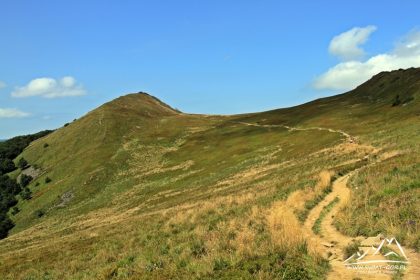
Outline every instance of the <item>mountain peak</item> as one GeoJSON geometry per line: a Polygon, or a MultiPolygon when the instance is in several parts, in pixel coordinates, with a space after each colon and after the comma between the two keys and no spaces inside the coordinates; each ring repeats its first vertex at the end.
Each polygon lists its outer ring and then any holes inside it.
{"type": "Polygon", "coordinates": [[[175,109],[163,102],[157,98],[145,92],[138,92],[121,96],[107,103],[100,107],[104,109],[111,110],[114,112],[127,113],[133,113],[137,115],[142,115],[150,117],[166,116],[171,115],[180,114],[181,112],[175,109]]]}

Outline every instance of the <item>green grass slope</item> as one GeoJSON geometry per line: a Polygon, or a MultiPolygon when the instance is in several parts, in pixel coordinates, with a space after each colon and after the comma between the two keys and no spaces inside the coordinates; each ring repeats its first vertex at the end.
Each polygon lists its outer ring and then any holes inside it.
{"type": "Polygon", "coordinates": [[[349,93],[321,99],[295,107],[259,113],[233,116],[214,116],[185,114],[171,108],[152,96],[142,93],[123,96],[100,107],[81,118],[45,137],[33,142],[21,155],[40,170],[40,175],[29,185],[34,197],[27,201],[20,200],[18,206],[21,211],[12,218],[16,224],[8,238],[0,241],[0,274],[6,279],[280,279],[324,279],[329,268],[328,263],[317,251],[315,245],[305,239],[300,223],[307,208],[326,192],[325,174],[341,174],[364,165],[360,159],[367,155],[372,144],[383,153],[394,154],[388,159],[360,170],[351,179],[353,191],[351,201],[335,220],[338,229],[349,235],[384,233],[397,235],[406,246],[419,246],[419,132],[420,69],[408,69],[379,74],[349,93]],[[351,142],[342,132],[351,134],[351,142]],[[40,218],[37,209],[46,214],[40,218]],[[46,176],[53,180],[46,184],[46,176]]]}

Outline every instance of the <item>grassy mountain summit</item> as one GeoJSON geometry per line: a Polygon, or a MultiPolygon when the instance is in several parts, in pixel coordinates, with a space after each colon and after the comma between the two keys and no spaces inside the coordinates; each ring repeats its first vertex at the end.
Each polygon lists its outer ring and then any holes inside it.
{"type": "Polygon", "coordinates": [[[0,242],[0,274],[6,279],[253,279],[324,279],[327,274],[341,273],[335,262],[343,257],[339,239],[334,252],[322,245],[334,229],[352,238],[372,237],[379,234],[395,236],[406,248],[420,249],[420,179],[419,175],[420,111],[420,68],[379,73],[369,81],[347,93],[320,99],[294,107],[258,113],[227,116],[217,116],[181,113],[146,93],[129,94],[108,102],[79,119],[30,144],[14,161],[24,157],[36,172],[29,186],[33,198],[18,201],[19,212],[11,216],[15,224],[8,237],[0,242]],[[330,210],[337,211],[331,218],[335,228],[328,231],[323,219],[328,220],[330,210]]]}

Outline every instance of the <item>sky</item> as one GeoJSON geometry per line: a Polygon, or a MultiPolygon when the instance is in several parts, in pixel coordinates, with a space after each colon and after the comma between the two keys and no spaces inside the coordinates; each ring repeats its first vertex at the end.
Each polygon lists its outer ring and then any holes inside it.
{"type": "Polygon", "coordinates": [[[121,95],[142,91],[152,94],[171,106],[188,113],[229,114],[261,111],[295,105],[318,98],[348,91],[378,72],[411,67],[420,67],[420,2],[416,0],[348,1],[267,1],[220,1],[216,0],[186,1],[120,1],[102,0],[42,1],[0,0],[0,139],[56,128],[121,95]]]}

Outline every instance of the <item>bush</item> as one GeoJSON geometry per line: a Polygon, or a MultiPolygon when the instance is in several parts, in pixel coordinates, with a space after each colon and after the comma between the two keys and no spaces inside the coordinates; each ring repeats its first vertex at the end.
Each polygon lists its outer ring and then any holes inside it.
{"type": "Polygon", "coordinates": [[[24,169],[28,166],[28,162],[22,157],[18,162],[18,166],[20,169],[24,169]]]}
{"type": "Polygon", "coordinates": [[[51,178],[47,177],[45,179],[45,183],[47,184],[51,182],[53,180],[51,178]]]}
{"type": "Polygon", "coordinates": [[[392,107],[393,107],[397,106],[401,104],[401,101],[399,95],[396,95],[395,99],[392,105],[392,107]]]}
{"type": "Polygon", "coordinates": [[[29,185],[29,184],[32,180],[33,178],[31,176],[24,174],[22,174],[20,178],[20,186],[21,184],[22,188],[24,188],[29,185]]]}
{"type": "Polygon", "coordinates": [[[40,217],[44,216],[45,212],[41,209],[39,209],[35,211],[34,214],[37,218],[42,218],[40,217]]]}
{"type": "Polygon", "coordinates": [[[14,215],[15,215],[20,212],[19,208],[16,206],[12,208],[11,214],[14,215]]]}
{"type": "Polygon", "coordinates": [[[358,252],[359,252],[359,248],[361,244],[360,243],[359,241],[355,241],[353,242],[348,244],[344,249],[344,259],[348,259],[350,257],[354,254],[358,252]]]}
{"type": "Polygon", "coordinates": [[[23,198],[21,199],[28,200],[32,198],[32,192],[30,191],[31,190],[25,187],[20,194],[20,196],[23,198]]]}
{"type": "Polygon", "coordinates": [[[50,145],[48,143],[44,143],[43,147],[46,148],[50,145]]]}

